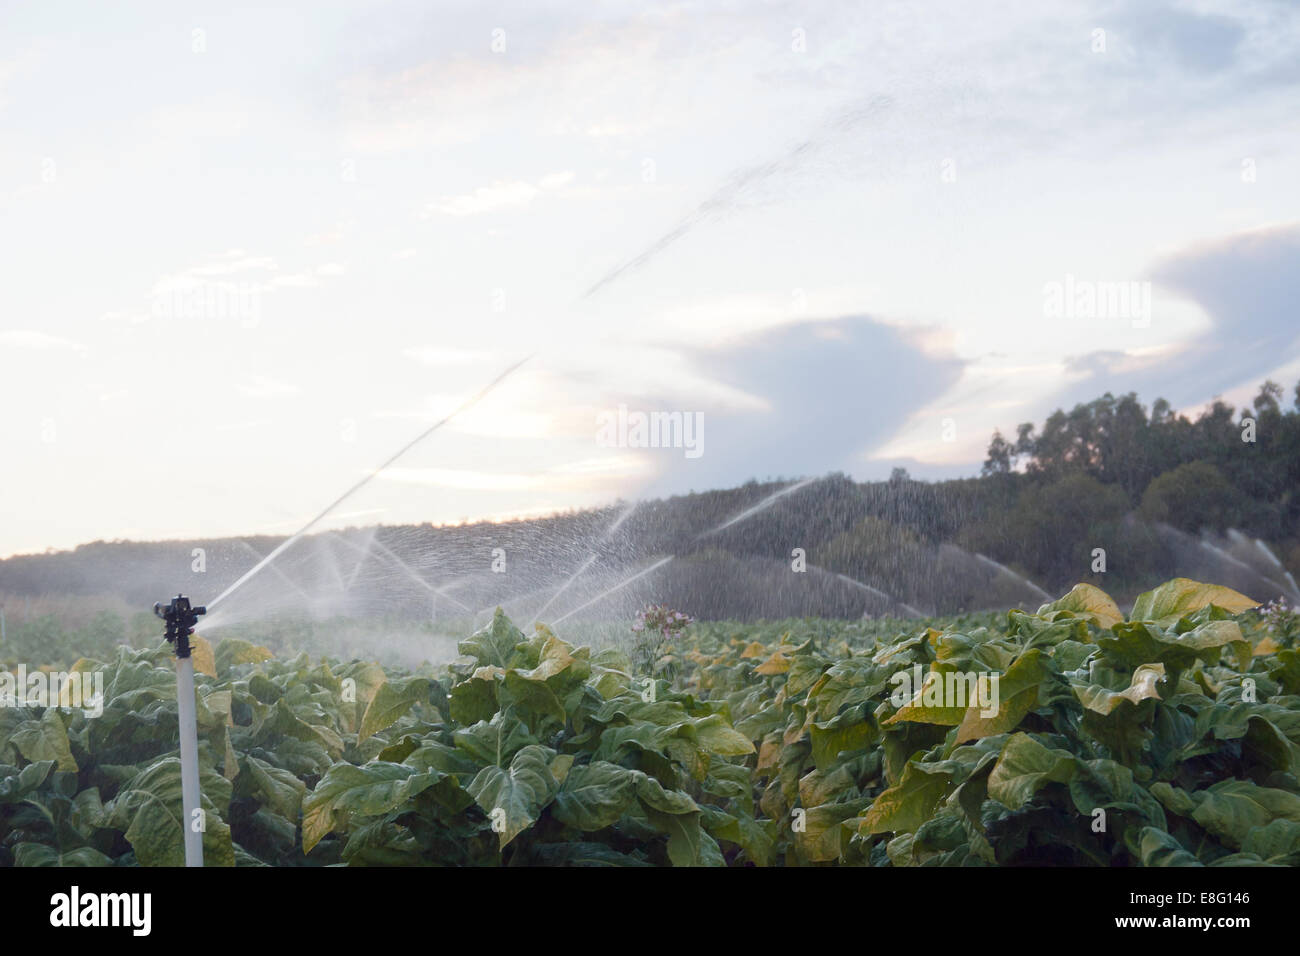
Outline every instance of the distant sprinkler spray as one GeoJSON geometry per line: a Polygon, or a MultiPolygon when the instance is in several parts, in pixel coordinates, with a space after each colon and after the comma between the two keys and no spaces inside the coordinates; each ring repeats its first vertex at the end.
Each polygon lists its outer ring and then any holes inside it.
{"type": "Polygon", "coordinates": [[[404,445],[376,468],[354,484],[324,508],[293,535],[278,546],[213,600],[210,605],[214,608],[282,554],[340,505],[359,491],[408,452],[457,416],[476,404],[534,356],[530,354],[512,364],[474,395],[446,416],[425,429],[404,445]]]}

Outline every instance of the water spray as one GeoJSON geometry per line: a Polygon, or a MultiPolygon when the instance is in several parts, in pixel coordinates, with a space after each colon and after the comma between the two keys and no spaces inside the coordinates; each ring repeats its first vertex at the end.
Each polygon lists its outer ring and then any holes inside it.
{"type": "Polygon", "coordinates": [[[674,556],[670,555],[659,560],[652,565],[627,578],[576,608],[555,619],[553,623],[557,625],[569,617],[595,604],[638,579],[653,572],[673,560],[674,556]]]}
{"type": "MultiPolygon", "coordinates": [[[[599,557],[599,551],[594,549],[580,567],[561,585],[532,617],[532,623],[536,623],[542,615],[599,557]]],[[[613,535],[638,506],[638,502],[633,502],[625,508],[601,536],[598,543],[603,542],[613,535]]]]}
{"type": "Polygon", "coordinates": [[[177,689],[183,813],[182,818],[185,863],[186,867],[203,867],[202,830],[195,830],[194,821],[202,819],[197,748],[196,703],[191,644],[189,639],[200,616],[206,614],[206,606],[193,606],[186,596],[178,594],[167,606],[155,602],[154,613],[165,622],[165,639],[174,646],[176,655],[177,689]]]}
{"type": "Polygon", "coordinates": [[[211,606],[215,607],[283,553],[332,512],[341,504],[359,491],[408,452],[457,416],[476,404],[534,356],[530,354],[512,364],[493,380],[446,416],[425,429],[405,444],[375,469],[367,474],[325,507],[294,534],[283,542],[212,601],[211,606]]]}

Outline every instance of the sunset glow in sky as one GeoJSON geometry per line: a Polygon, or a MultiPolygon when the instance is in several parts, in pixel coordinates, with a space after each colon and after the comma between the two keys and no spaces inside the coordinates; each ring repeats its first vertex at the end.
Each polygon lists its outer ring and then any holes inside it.
{"type": "Polygon", "coordinates": [[[873,480],[900,464],[922,479],[977,474],[990,434],[1111,390],[1167,399],[1190,413],[1217,395],[1242,403],[1270,376],[1290,390],[1300,376],[1300,155],[1300,8],[1281,2],[1010,4],[321,3],[309,15],[242,4],[5,5],[0,16],[0,426],[5,456],[0,555],[109,539],[291,532],[341,491],[519,359],[536,355],[497,389],[346,504],[335,525],[524,516],[630,498],[841,470],[873,480]],[[620,407],[702,415],[703,454],[598,443],[597,417],[620,407]],[[1149,283],[1149,315],[1048,314],[1045,289],[1064,284],[1149,283]]]}

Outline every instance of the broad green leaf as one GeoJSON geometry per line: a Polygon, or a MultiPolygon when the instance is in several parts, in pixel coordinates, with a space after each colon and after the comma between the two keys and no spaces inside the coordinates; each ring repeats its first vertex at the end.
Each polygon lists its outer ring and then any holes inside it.
{"type": "Polygon", "coordinates": [[[207,726],[214,727],[225,726],[231,722],[231,711],[233,696],[230,690],[210,690],[198,700],[200,714],[206,714],[206,718],[209,722],[207,726]]]}
{"type": "Polygon", "coordinates": [[[1115,625],[1112,636],[1099,637],[1098,644],[1109,657],[1128,667],[1136,668],[1146,664],[1162,663],[1172,670],[1186,670],[1198,659],[1210,662],[1217,660],[1224,648],[1235,649],[1232,645],[1249,645],[1245,642],[1239,626],[1235,621],[1220,620],[1206,622],[1185,633],[1177,634],[1143,622],[1132,622],[1115,625]]]}
{"type": "Polygon", "coordinates": [[[597,760],[587,764],[572,767],[557,794],[550,814],[562,823],[587,832],[600,830],[612,825],[635,803],[637,784],[640,774],[606,761],[597,760]]]}
{"type": "Polygon", "coordinates": [[[489,674],[484,676],[473,676],[454,685],[451,690],[449,708],[452,719],[461,724],[467,726],[485,720],[489,720],[500,709],[499,696],[499,683],[494,676],[489,674]]]}
{"type": "Polygon", "coordinates": [[[909,761],[905,767],[900,781],[877,796],[864,815],[859,832],[864,834],[913,832],[928,819],[940,802],[950,791],[953,785],[951,774],[928,772],[916,761],[909,761]]]}
{"type": "Polygon", "coordinates": [[[868,746],[878,739],[880,733],[873,724],[864,719],[860,711],[854,710],[840,715],[828,721],[813,722],[809,730],[814,764],[819,769],[828,769],[842,752],[858,750],[868,746]]]}
{"type": "Polygon", "coordinates": [[[1277,652],[1273,661],[1268,664],[1268,676],[1282,686],[1286,693],[1294,695],[1300,694],[1300,651],[1292,649],[1284,649],[1277,652]]]}
{"type": "Polygon", "coordinates": [[[254,795],[268,808],[291,822],[297,823],[307,786],[291,772],[274,766],[250,755],[245,755],[241,768],[248,773],[254,795]]]}
{"type": "Polygon", "coordinates": [[[533,848],[534,859],[538,865],[550,867],[653,867],[651,863],[639,857],[619,852],[604,844],[591,842],[562,842],[542,844],[533,848]]]}
{"type": "Polygon", "coordinates": [[[1129,687],[1123,691],[1111,691],[1099,685],[1074,685],[1074,692],[1084,707],[1102,715],[1109,715],[1117,706],[1126,701],[1135,705],[1146,699],[1159,699],[1158,686],[1165,677],[1165,668],[1163,664],[1146,664],[1135,670],[1129,687]]]}
{"type": "Polygon", "coordinates": [[[1205,865],[1188,851],[1171,834],[1150,826],[1141,829],[1139,836],[1139,853],[1142,865],[1152,867],[1197,867],[1205,865]]]}
{"type": "Polygon", "coordinates": [[[362,741],[374,734],[389,727],[408,712],[416,703],[427,700],[431,681],[423,677],[411,677],[404,679],[387,681],[378,688],[363,715],[358,733],[358,741],[362,741]]]}
{"type": "MultiPolygon", "coordinates": [[[[958,743],[981,738],[995,736],[1015,730],[1028,713],[1037,707],[1042,685],[1051,675],[1044,652],[1039,648],[1031,648],[1020,656],[997,681],[997,712],[987,716],[978,701],[969,705],[954,738],[958,743]]],[[[990,682],[987,692],[990,696],[993,688],[990,682]]]]}
{"type": "Polygon", "coordinates": [[[609,761],[617,761],[625,754],[634,750],[663,753],[671,730],[644,721],[631,724],[606,728],[601,734],[599,744],[594,752],[595,759],[609,761]]]}
{"type": "Polygon", "coordinates": [[[90,847],[82,847],[63,852],[53,847],[29,842],[18,843],[14,848],[14,864],[19,867],[104,867],[113,865],[113,859],[90,847]]]}
{"type": "Polygon", "coordinates": [[[988,779],[988,795],[1013,811],[1019,809],[1040,789],[1050,783],[1067,783],[1073,778],[1077,767],[1077,758],[1066,751],[1048,748],[1024,733],[1016,733],[1008,739],[988,779]]]}
{"type": "Polygon", "coordinates": [[[799,780],[798,789],[800,803],[805,807],[814,807],[827,803],[838,802],[840,796],[848,791],[857,794],[856,777],[850,764],[842,764],[826,771],[813,770],[799,780]]]}
{"type": "Polygon", "coordinates": [[[1189,794],[1177,788],[1152,787],[1152,791],[1170,811],[1191,818],[1211,834],[1233,848],[1241,848],[1253,829],[1264,827],[1278,819],[1300,824],[1300,796],[1281,789],[1262,787],[1249,781],[1227,780],[1215,784],[1208,789],[1195,791],[1189,794]]]}
{"type": "MultiPolygon", "coordinates": [[[[183,805],[181,765],[177,757],[166,757],[157,761],[131,779],[117,794],[105,811],[113,826],[125,829],[125,834],[142,866],[180,866],[184,864],[184,831],[197,823],[185,814],[183,805]]],[[[229,805],[230,783],[218,774],[200,768],[200,791],[202,811],[204,866],[234,866],[234,856],[229,827],[218,810],[218,805],[229,805]]]]}
{"type": "Polygon", "coordinates": [[[607,700],[616,697],[628,688],[632,680],[631,672],[633,668],[629,659],[623,651],[614,647],[607,647],[596,653],[590,659],[591,673],[590,684],[602,698],[607,700]]]}
{"type": "Polygon", "coordinates": [[[655,828],[668,836],[667,848],[669,857],[674,866],[700,866],[709,864],[709,857],[704,846],[705,835],[700,826],[700,809],[688,795],[680,791],[668,791],[654,778],[642,775],[637,778],[637,797],[646,816],[655,828]]]}
{"type": "Polygon", "coordinates": [[[716,714],[693,721],[700,747],[707,753],[729,756],[742,756],[756,752],[753,744],[749,739],[729,725],[721,715],[716,714]]]}
{"type": "Polygon", "coordinates": [[[310,723],[298,716],[287,700],[283,698],[275,703],[267,720],[263,723],[260,734],[266,737],[273,737],[278,734],[307,743],[320,745],[327,753],[336,758],[340,755],[343,749],[343,741],[335,731],[323,723],[310,723]]]}
{"type": "Polygon", "coordinates": [[[53,760],[58,770],[75,772],[79,768],[71,752],[66,726],[58,709],[51,707],[46,709],[39,720],[28,720],[19,725],[10,737],[10,741],[30,762],[53,760]]]}
{"type": "Polygon", "coordinates": [[[495,610],[492,622],[457,645],[459,653],[476,659],[481,667],[491,665],[505,669],[510,667],[514,656],[516,646],[524,641],[524,635],[509,620],[502,609],[499,607],[495,610]]]}
{"type": "Polygon", "coordinates": [[[1254,828],[1247,832],[1241,848],[1243,853],[1253,854],[1266,863],[1290,866],[1300,865],[1300,824],[1292,820],[1278,818],[1263,826],[1254,828]]]}
{"type": "Polygon", "coordinates": [[[1176,623],[1180,618],[1210,605],[1220,607],[1234,615],[1258,606],[1257,602],[1236,591],[1223,586],[1200,583],[1186,578],[1176,578],[1151,591],[1145,592],[1136,599],[1129,619],[1134,622],[1147,621],[1166,627],[1176,623]]]}
{"type": "Polygon", "coordinates": [[[514,755],[508,768],[492,765],[483,768],[466,789],[488,816],[494,832],[498,834],[500,848],[504,848],[520,833],[532,825],[556,794],[557,786],[549,766],[554,750],[534,744],[523,747],[514,755]]]}
{"type": "Polygon", "coordinates": [[[1134,776],[1130,769],[1110,759],[1097,759],[1077,762],[1075,775],[1069,780],[1069,789],[1076,808],[1080,813],[1088,815],[1098,808],[1134,803],[1134,776]]]}
{"type": "Polygon", "coordinates": [[[562,785],[565,781],[570,770],[574,764],[575,758],[573,754],[558,754],[552,758],[550,765],[550,769],[558,785],[562,785]]]}
{"type": "Polygon", "coordinates": [[[859,800],[818,806],[807,809],[804,815],[802,828],[793,832],[793,843],[800,857],[810,862],[827,862],[837,860],[841,857],[844,847],[859,824],[857,817],[866,801],[859,800]],[[849,832],[845,832],[845,823],[850,824],[849,832]]]}
{"type": "MultiPolygon", "coordinates": [[[[880,721],[881,727],[889,727],[904,721],[911,722],[954,726],[961,723],[968,710],[967,692],[975,675],[966,675],[956,670],[931,669],[923,674],[920,687],[912,687],[912,697],[891,716],[880,721]]],[[[903,679],[916,683],[911,678],[913,671],[909,669],[896,674],[901,689],[906,690],[903,679]]]]}
{"type": "Polygon", "coordinates": [[[498,713],[489,721],[481,721],[470,727],[456,730],[453,734],[454,745],[480,764],[487,764],[503,767],[508,766],[515,753],[525,746],[539,742],[520,721],[513,717],[498,713]]]}
{"type": "Polygon", "coordinates": [[[0,767],[0,805],[19,802],[28,794],[38,789],[56,768],[56,760],[49,759],[32,762],[20,770],[11,766],[0,767]]]}
{"type": "Polygon", "coordinates": [[[446,774],[474,775],[479,768],[472,756],[464,750],[430,739],[426,739],[418,742],[418,746],[404,755],[400,762],[417,770],[437,770],[446,774]]]}
{"type": "Polygon", "coordinates": [[[402,805],[440,780],[443,775],[435,770],[421,771],[399,764],[372,762],[360,767],[344,763],[334,764],[312,791],[304,797],[302,807],[303,853],[309,853],[323,837],[336,828],[336,815],[355,814],[362,817],[382,815],[402,805]]]}
{"type": "Polygon", "coordinates": [[[561,725],[565,723],[567,717],[564,707],[550,686],[542,680],[535,680],[522,676],[520,671],[512,670],[506,672],[501,690],[501,706],[525,720],[534,731],[540,733],[547,718],[561,725]]]}

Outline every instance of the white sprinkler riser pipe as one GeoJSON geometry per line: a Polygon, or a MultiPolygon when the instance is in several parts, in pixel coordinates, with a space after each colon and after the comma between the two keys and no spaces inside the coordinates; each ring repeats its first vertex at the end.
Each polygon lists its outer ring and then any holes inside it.
{"type": "Polygon", "coordinates": [[[183,824],[185,863],[186,867],[203,867],[203,833],[194,831],[194,822],[199,818],[194,811],[201,808],[200,799],[194,676],[192,657],[177,658],[177,677],[181,771],[182,772],[183,824]]]}

